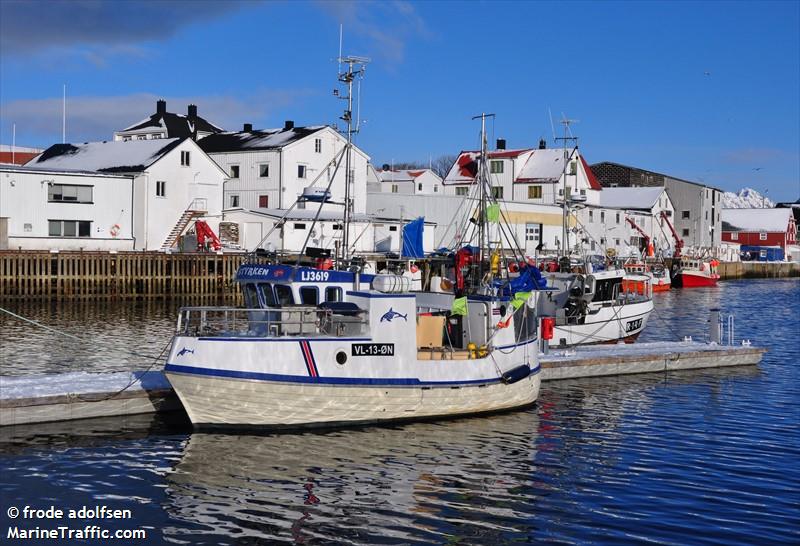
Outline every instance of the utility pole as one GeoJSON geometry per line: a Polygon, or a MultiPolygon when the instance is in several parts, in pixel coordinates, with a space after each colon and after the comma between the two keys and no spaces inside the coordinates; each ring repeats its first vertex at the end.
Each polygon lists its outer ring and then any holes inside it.
{"type": "Polygon", "coordinates": [[[577,149],[578,138],[571,135],[569,127],[572,123],[578,122],[578,120],[568,119],[563,115],[561,122],[564,127],[564,136],[555,138],[556,141],[561,140],[564,145],[564,162],[562,170],[562,191],[563,195],[562,216],[562,245],[561,252],[565,255],[569,254],[568,224],[569,208],[569,201],[567,181],[567,166],[571,155],[568,149],[568,142],[572,142],[575,149],[577,149]]]}

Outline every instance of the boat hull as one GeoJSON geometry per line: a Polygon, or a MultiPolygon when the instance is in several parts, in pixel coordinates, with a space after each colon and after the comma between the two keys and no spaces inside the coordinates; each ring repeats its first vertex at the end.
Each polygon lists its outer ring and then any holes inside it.
{"type": "Polygon", "coordinates": [[[195,427],[258,427],[273,428],[324,427],[455,416],[502,411],[530,405],[537,400],[540,384],[540,376],[538,366],[527,377],[510,384],[499,381],[493,383],[453,385],[439,387],[358,386],[252,380],[167,371],[166,373],[195,427]]]}
{"type": "Polygon", "coordinates": [[[689,288],[712,287],[717,286],[717,277],[714,277],[700,273],[680,272],[675,277],[673,281],[676,287],[685,288],[689,288]]]}
{"type": "Polygon", "coordinates": [[[662,292],[669,291],[671,288],[671,284],[670,282],[666,282],[661,284],[656,284],[655,282],[651,285],[652,287],[652,291],[655,292],[662,292]]]}
{"type": "Polygon", "coordinates": [[[594,314],[588,314],[583,324],[555,325],[553,338],[549,340],[549,347],[554,348],[581,345],[612,343],[620,341],[632,342],[645,328],[650,314],[653,310],[653,303],[651,299],[643,302],[613,307],[603,307],[594,314]]]}

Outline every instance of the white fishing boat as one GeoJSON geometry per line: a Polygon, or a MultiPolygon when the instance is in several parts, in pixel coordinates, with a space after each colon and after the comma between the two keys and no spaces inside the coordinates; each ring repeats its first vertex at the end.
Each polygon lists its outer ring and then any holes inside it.
{"type": "MultiPolygon", "coordinates": [[[[538,397],[539,387],[537,297],[536,268],[530,267],[512,279],[489,264],[489,241],[485,227],[490,191],[486,161],[485,119],[482,115],[483,150],[481,164],[483,179],[476,215],[481,219],[479,252],[472,264],[475,268],[474,283],[457,295],[410,291],[410,278],[397,275],[361,275],[359,262],[349,256],[349,184],[345,184],[343,241],[334,268],[327,270],[288,265],[243,264],[235,279],[242,288],[245,307],[197,307],[181,309],[165,373],[195,426],[268,427],[332,426],[465,415],[507,410],[532,404],[538,397]]],[[[348,145],[343,155],[346,173],[350,168],[352,83],[363,71],[364,58],[348,57],[339,60],[348,67],[339,80],[347,85],[348,108],[342,118],[348,123],[348,145]]]]}
{"type": "Polygon", "coordinates": [[[554,317],[554,332],[549,341],[549,347],[567,347],[576,345],[624,342],[633,342],[646,327],[648,319],[654,308],[649,277],[632,275],[623,269],[612,269],[589,274],[571,273],[550,273],[546,275],[547,285],[555,289],[540,297],[538,310],[540,315],[554,317]]]}
{"type": "Polygon", "coordinates": [[[452,298],[442,294],[406,292],[406,278],[386,275],[371,277],[368,290],[358,274],[278,265],[243,265],[236,276],[243,289],[247,308],[181,308],[178,329],[165,371],[194,425],[285,427],[354,424],[493,412],[528,405],[537,399],[539,388],[537,325],[533,301],[514,310],[508,299],[476,295],[467,297],[467,315],[451,315],[452,298]]]}

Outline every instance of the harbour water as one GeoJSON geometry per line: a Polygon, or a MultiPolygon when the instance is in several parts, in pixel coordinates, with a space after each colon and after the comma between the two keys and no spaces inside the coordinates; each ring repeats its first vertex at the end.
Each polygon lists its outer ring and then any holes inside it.
{"type": "MultiPolygon", "coordinates": [[[[182,418],[134,417],[0,429],[0,532],[5,540],[8,526],[56,528],[54,520],[9,519],[8,507],[68,508],[100,505],[131,510],[131,519],[79,521],[111,529],[145,529],[148,537],[133,544],[269,544],[286,541],[304,544],[474,544],[541,543],[566,544],[787,544],[800,542],[800,371],[800,280],[730,281],[708,290],[678,290],[656,295],[656,310],[642,341],[706,337],[709,307],[736,315],[736,337],[770,348],[759,366],[564,381],[544,383],[538,404],[528,410],[481,418],[303,434],[237,435],[194,433],[182,418]]],[[[106,371],[147,367],[169,338],[178,303],[37,305],[26,301],[13,309],[61,330],[99,340],[98,345],[60,342],[52,333],[0,318],[0,374],[12,375],[93,369],[106,371]],[[145,354],[137,358],[121,349],[145,354]]]]}

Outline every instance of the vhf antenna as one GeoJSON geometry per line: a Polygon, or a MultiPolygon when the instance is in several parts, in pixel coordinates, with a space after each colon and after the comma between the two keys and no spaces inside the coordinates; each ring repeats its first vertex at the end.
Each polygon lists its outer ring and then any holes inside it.
{"type": "Polygon", "coordinates": [[[562,218],[562,252],[564,256],[568,256],[570,251],[569,248],[569,232],[567,224],[569,212],[569,200],[567,182],[567,166],[570,155],[567,145],[570,141],[574,143],[574,147],[577,147],[578,138],[573,136],[570,129],[570,124],[579,122],[579,120],[569,119],[562,113],[562,118],[560,122],[564,127],[564,136],[555,138],[556,141],[563,141],[564,147],[564,160],[562,172],[562,189],[563,195],[562,218]]]}
{"type": "MultiPolygon", "coordinates": [[[[366,57],[342,55],[342,27],[340,24],[340,51],[337,59],[339,67],[338,72],[338,82],[346,88],[346,95],[342,96],[338,89],[334,89],[334,96],[347,101],[347,106],[340,119],[346,123],[347,146],[346,150],[345,175],[345,191],[343,224],[343,234],[341,262],[346,265],[349,258],[349,228],[352,205],[350,196],[353,179],[351,175],[351,158],[353,134],[359,131],[360,116],[354,129],[353,124],[353,82],[358,79],[360,88],[360,81],[364,76],[366,65],[372,60],[366,57]]],[[[360,105],[360,95],[357,101],[360,105]]]]}

